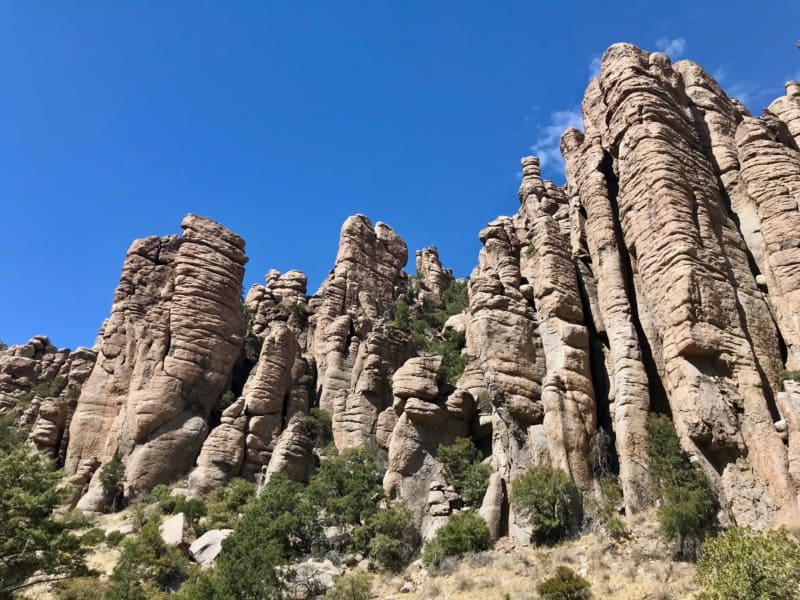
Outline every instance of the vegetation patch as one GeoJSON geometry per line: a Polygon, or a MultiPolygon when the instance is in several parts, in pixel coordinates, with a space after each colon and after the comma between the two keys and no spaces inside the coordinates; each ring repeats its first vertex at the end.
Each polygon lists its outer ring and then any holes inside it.
{"type": "Polygon", "coordinates": [[[580,523],[582,515],[580,495],[574,481],[562,470],[545,466],[531,468],[524,474],[516,478],[511,484],[511,503],[516,513],[527,519],[532,529],[534,539],[540,543],[551,543],[559,541],[574,533],[580,523]]]}
{"type": "Polygon", "coordinates": [[[732,527],[719,537],[709,539],[703,544],[701,557],[698,563],[698,579],[704,590],[699,597],[700,600],[751,600],[800,598],[800,548],[796,542],[790,539],[784,530],[777,530],[759,534],[746,528],[732,527]]]}
{"type": "Polygon", "coordinates": [[[658,509],[661,536],[672,545],[676,555],[688,559],[696,558],[703,540],[715,525],[716,503],[707,479],[700,469],[691,463],[687,454],[683,451],[671,420],[663,415],[653,415],[647,421],[649,468],[650,478],[655,491],[661,502],[658,509]]]}
{"type": "Polygon", "coordinates": [[[447,523],[437,531],[433,539],[424,546],[422,558],[425,565],[440,566],[445,558],[451,556],[461,556],[468,553],[488,550],[492,545],[489,528],[483,518],[474,511],[465,511],[452,514],[447,523]]]}
{"type": "Polygon", "coordinates": [[[585,579],[577,574],[571,569],[562,565],[557,568],[555,575],[545,580],[538,584],[536,589],[542,600],[588,600],[592,598],[590,583],[585,579]]]}
{"type": "Polygon", "coordinates": [[[482,463],[482,455],[470,438],[456,438],[454,443],[450,445],[439,445],[436,456],[437,461],[442,465],[448,483],[453,486],[467,504],[474,506],[480,506],[486,491],[491,473],[491,468],[487,465],[482,463]]]}

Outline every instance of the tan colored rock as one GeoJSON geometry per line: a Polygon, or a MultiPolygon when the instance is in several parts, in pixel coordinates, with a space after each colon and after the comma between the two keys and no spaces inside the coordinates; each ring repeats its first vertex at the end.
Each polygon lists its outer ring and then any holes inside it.
{"type": "Polygon", "coordinates": [[[796,493],[786,468],[786,451],[774,428],[768,405],[780,365],[778,338],[768,308],[751,272],[745,242],[728,212],[710,160],[709,141],[700,135],[680,72],[672,68],[666,55],[647,53],[627,44],[616,44],[605,53],[599,78],[589,88],[583,108],[587,139],[599,140],[611,163],[609,188],[616,191],[621,244],[630,261],[637,315],[667,395],[683,447],[695,456],[719,493],[723,507],[739,524],[766,524],[777,518],[780,512],[796,512],[796,493]]]}
{"type": "Polygon", "coordinates": [[[336,263],[332,272],[309,305],[313,313],[310,319],[309,351],[313,354],[317,368],[317,385],[320,407],[332,415],[335,444],[340,449],[359,446],[374,440],[378,414],[392,404],[391,378],[393,373],[411,354],[409,336],[389,324],[395,300],[406,290],[406,275],[402,270],[407,260],[407,247],[401,238],[387,225],[379,223],[374,226],[362,214],[346,219],[342,227],[336,263]]]}
{"type": "Polygon", "coordinates": [[[194,535],[190,524],[183,512],[174,515],[165,520],[159,527],[159,533],[164,544],[170,547],[188,547],[194,540],[194,535]]]}
{"type": "Polygon", "coordinates": [[[502,475],[495,471],[490,477],[486,493],[479,511],[480,516],[486,521],[490,531],[491,539],[495,541],[500,538],[505,530],[505,522],[507,518],[508,501],[506,495],[506,487],[502,475]]]}
{"type": "Polygon", "coordinates": [[[239,307],[244,262],[244,242],[230,231],[208,219],[189,215],[182,222],[183,236],[153,237],[134,242],[127,254],[109,319],[104,323],[97,362],[83,389],[70,429],[70,442],[66,460],[66,473],[75,473],[83,462],[93,458],[105,463],[118,451],[125,459],[129,492],[135,494],[185,474],[193,464],[207,433],[206,417],[227,383],[242,342],[242,324],[239,307]]]}
{"type": "Polygon", "coordinates": [[[439,393],[437,374],[442,362],[442,356],[425,356],[410,358],[396,371],[392,379],[392,391],[395,396],[401,399],[406,399],[414,397],[429,402],[435,399],[439,393]]]}
{"type": "Polygon", "coordinates": [[[189,483],[190,495],[197,497],[202,497],[216,487],[223,485],[233,477],[239,474],[245,456],[245,431],[248,419],[244,413],[245,397],[241,397],[223,412],[220,425],[212,430],[204,442],[197,460],[197,464],[189,476],[189,483]]]}
{"type": "Polygon", "coordinates": [[[800,82],[796,81],[788,81],[785,86],[785,95],[777,99],[769,105],[767,112],[774,115],[784,123],[795,142],[795,147],[800,147],[800,82]]]}
{"type": "Polygon", "coordinates": [[[418,296],[421,301],[427,302],[435,307],[444,307],[443,295],[454,279],[452,270],[443,268],[436,247],[433,246],[417,251],[415,256],[417,279],[419,290],[418,296]]]}
{"type": "Polygon", "coordinates": [[[222,550],[222,542],[233,533],[233,529],[214,529],[206,532],[190,544],[189,549],[189,553],[192,559],[204,569],[212,567],[222,550]]]}
{"type": "Polygon", "coordinates": [[[285,430],[281,433],[266,469],[265,483],[273,473],[279,472],[284,473],[291,481],[306,482],[313,472],[316,466],[312,449],[312,443],[308,436],[302,415],[297,415],[289,424],[285,430]]]}

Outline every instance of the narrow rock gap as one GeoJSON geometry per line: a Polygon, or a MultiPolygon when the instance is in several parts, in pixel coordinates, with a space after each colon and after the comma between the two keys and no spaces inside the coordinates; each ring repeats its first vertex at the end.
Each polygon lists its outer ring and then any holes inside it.
{"type": "MultiPolygon", "coordinates": [[[[576,274],[584,318],[584,324],[587,328],[589,340],[589,362],[595,399],[597,426],[610,436],[610,441],[608,445],[608,452],[610,456],[609,466],[612,472],[618,475],[619,471],[619,459],[616,446],[616,436],[610,412],[609,397],[610,383],[605,358],[608,347],[608,338],[605,332],[601,333],[596,330],[581,268],[576,268],[576,274]]],[[[590,266],[584,262],[584,267],[587,272],[591,272],[590,266]]]]}
{"type": "Polygon", "coordinates": [[[633,272],[630,257],[625,249],[624,239],[620,222],[618,200],[619,184],[617,176],[613,168],[613,158],[608,152],[604,152],[604,157],[600,167],[606,179],[608,194],[614,220],[615,236],[619,243],[618,244],[625,282],[626,293],[631,311],[631,318],[638,338],[642,360],[648,380],[648,387],[650,398],[650,412],[666,415],[672,417],[667,395],[657,369],[653,356],[652,348],[640,322],[633,272]]]}

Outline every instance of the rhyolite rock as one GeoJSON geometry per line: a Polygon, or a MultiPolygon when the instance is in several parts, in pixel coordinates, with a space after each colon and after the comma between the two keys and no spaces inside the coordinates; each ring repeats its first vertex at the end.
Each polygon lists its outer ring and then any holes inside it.
{"type": "Polygon", "coordinates": [[[100,468],[118,453],[125,463],[125,488],[132,495],[188,475],[187,494],[199,497],[239,475],[263,483],[276,471],[305,482],[319,463],[303,419],[313,407],[329,413],[338,450],[374,445],[389,455],[383,486],[390,499],[406,502],[425,540],[464,506],[436,459],[438,446],[470,436],[493,470],[480,510],[494,538],[507,534],[528,542],[532,536],[508,497],[514,479],[533,466],[546,465],[568,473],[588,501],[608,475],[619,476],[626,516],[644,510],[655,502],[648,473],[647,420],[650,414],[670,415],[685,453],[704,471],[718,500],[721,521],[764,529],[797,520],[800,479],[800,385],[794,380],[800,365],[800,84],[795,82],[759,116],[753,116],[699,65],[617,43],[605,52],[598,75],[587,85],[582,104],[583,130],[569,129],[560,139],[567,172],[564,186],[544,179],[536,156],[523,158],[516,214],[495,218],[477,235],[482,247],[468,282],[469,306],[457,315],[445,313],[445,298],[455,278],[433,246],[415,253],[416,278],[406,276],[408,248],[398,232],[358,214],[342,224],[335,264],[315,295],[308,296],[305,273],[271,271],[240,302],[245,242],[219,224],[190,214],[183,222],[183,236],[152,237],[134,242],[126,256],[112,308],[93,349],[58,350],[44,336],[0,351],[0,413],[11,411],[31,443],[63,461],[79,508],[97,512],[109,501],[99,484],[100,468]],[[426,351],[409,319],[435,316],[437,343],[463,332],[465,368],[453,386],[442,381],[442,357],[426,351]]]}
{"type": "MultiPolygon", "coordinates": [[[[151,237],[134,242],[127,254],[109,319],[103,325],[96,363],[82,390],[70,427],[70,438],[65,467],[68,474],[79,472],[88,461],[103,464],[119,453],[125,463],[127,493],[136,494],[188,473],[208,432],[207,419],[212,406],[225,388],[242,344],[243,326],[239,303],[245,261],[244,240],[210,219],[189,215],[182,221],[183,236],[151,237]]],[[[95,476],[92,485],[100,484],[95,476]]]]}

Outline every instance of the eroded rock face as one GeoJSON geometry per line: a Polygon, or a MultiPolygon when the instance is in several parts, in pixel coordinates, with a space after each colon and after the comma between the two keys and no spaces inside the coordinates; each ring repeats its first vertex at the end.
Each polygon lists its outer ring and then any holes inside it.
{"type": "Polygon", "coordinates": [[[66,473],[78,473],[86,463],[97,462],[104,464],[117,452],[125,459],[127,488],[132,495],[150,489],[158,483],[172,481],[192,466],[208,431],[206,422],[211,406],[225,389],[242,343],[243,327],[239,304],[245,257],[243,240],[211,220],[189,214],[182,222],[183,236],[153,237],[134,242],[127,254],[109,319],[104,323],[97,361],[84,387],[70,427],[70,441],[66,459],[66,473]]]}
{"type": "Polygon", "coordinates": [[[314,357],[317,369],[317,387],[320,407],[332,415],[335,444],[340,450],[361,445],[374,439],[379,413],[392,403],[391,380],[392,372],[411,355],[410,337],[389,323],[396,298],[405,291],[406,276],[403,270],[408,258],[406,243],[391,228],[381,222],[373,226],[363,214],[346,219],[342,227],[336,263],[333,271],[310,304],[313,315],[310,319],[309,349],[314,357]]]}
{"type": "Polygon", "coordinates": [[[388,467],[384,479],[384,488],[389,498],[402,500],[409,508],[423,539],[429,539],[438,528],[445,523],[451,512],[461,506],[461,500],[452,488],[446,488],[443,483],[446,479],[441,466],[436,460],[438,445],[450,445],[459,437],[468,436],[469,423],[475,411],[474,400],[470,393],[462,388],[442,385],[437,382],[437,374],[442,361],[442,356],[411,357],[393,376],[394,402],[380,417],[381,429],[392,432],[378,436],[378,443],[388,451],[388,467]]]}
{"type": "Polygon", "coordinates": [[[443,295],[454,279],[452,271],[442,267],[437,247],[431,247],[415,252],[417,280],[419,287],[419,296],[420,300],[427,302],[436,307],[444,307],[443,295]]]}
{"type": "MultiPolygon", "coordinates": [[[[583,105],[585,135],[570,131],[561,142],[569,165],[570,189],[586,214],[585,225],[597,290],[600,319],[608,334],[613,416],[621,469],[626,455],[632,459],[627,495],[635,492],[637,447],[641,453],[640,423],[648,407],[635,400],[647,381],[652,408],[665,395],[684,448],[695,456],[716,488],[725,512],[738,523],[764,526],[796,511],[796,489],[788,473],[786,449],[773,425],[775,393],[782,364],[778,331],[752,265],[775,270],[783,257],[774,255],[780,227],[768,232],[769,209],[761,209],[770,178],[790,180],[792,153],[779,148],[777,137],[749,117],[741,106],[728,98],[702,69],[690,63],[679,63],[674,69],[665,55],[648,53],[621,43],[606,51],[599,77],[589,85],[583,105]],[[787,167],[766,170],[758,167],[759,155],[772,151],[771,160],[787,167]],[[619,435],[618,427],[630,423],[629,434],[619,435]],[[623,405],[627,417],[617,415],[623,405]]],[[[771,301],[786,339],[792,309],[791,284],[780,285],[777,276],[771,280],[779,294],[771,301]]],[[[780,204],[778,191],[769,205],[780,204]]]]}

